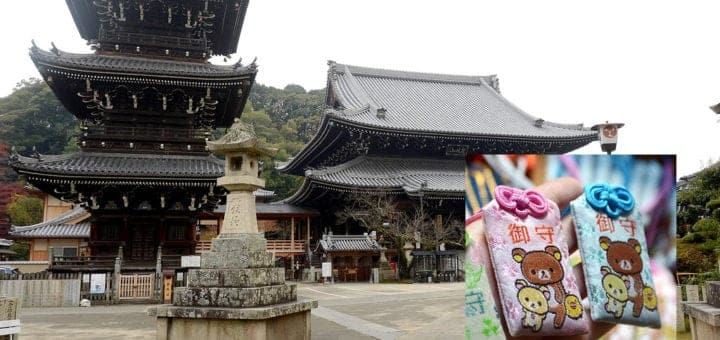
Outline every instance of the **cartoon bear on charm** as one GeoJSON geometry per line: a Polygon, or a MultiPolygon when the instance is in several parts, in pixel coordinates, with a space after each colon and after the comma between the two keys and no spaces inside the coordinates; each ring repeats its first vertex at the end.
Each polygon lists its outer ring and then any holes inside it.
{"type": "Polygon", "coordinates": [[[576,320],[582,316],[582,307],[578,298],[574,295],[568,295],[563,285],[564,271],[561,264],[562,254],[558,247],[551,245],[542,250],[532,251],[527,252],[521,248],[514,248],[512,251],[513,259],[520,264],[523,275],[527,280],[531,284],[541,287],[551,288],[555,299],[556,305],[549,307],[549,312],[555,314],[555,316],[553,324],[555,328],[561,328],[564,323],[566,316],[576,320]]]}
{"type": "Polygon", "coordinates": [[[643,262],[640,256],[642,248],[638,240],[631,238],[626,242],[620,241],[614,241],[603,235],[599,240],[600,247],[606,252],[607,261],[612,270],[623,277],[627,277],[633,283],[628,285],[628,300],[633,304],[632,315],[635,317],[639,317],[644,307],[649,310],[655,310],[657,303],[655,293],[653,288],[645,285],[641,273],[643,269],[643,262]]]}
{"type": "Polygon", "coordinates": [[[602,284],[607,296],[608,301],[605,305],[605,310],[609,313],[614,314],[614,318],[621,318],[624,311],[625,306],[629,298],[628,294],[628,290],[630,286],[630,281],[622,278],[616,274],[607,266],[603,266],[600,271],[603,275],[602,284]]]}
{"type": "Polygon", "coordinates": [[[548,310],[548,301],[550,298],[550,292],[548,288],[544,286],[537,288],[528,284],[527,280],[519,279],[516,282],[516,286],[519,290],[517,294],[518,299],[524,310],[524,316],[522,320],[523,327],[530,328],[533,332],[537,332],[541,330],[543,322],[547,316],[548,310]]]}

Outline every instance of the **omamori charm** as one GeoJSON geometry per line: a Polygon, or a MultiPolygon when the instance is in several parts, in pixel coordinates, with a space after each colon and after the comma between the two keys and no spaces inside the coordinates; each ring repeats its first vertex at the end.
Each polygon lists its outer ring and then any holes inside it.
{"type": "Polygon", "coordinates": [[[590,303],[591,316],[594,321],[621,323],[660,328],[660,317],[657,308],[657,298],[650,271],[650,265],[642,215],[635,208],[636,204],[632,195],[626,188],[603,183],[586,186],[584,195],[571,202],[572,209],[590,303]]]}
{"type": "Polygon", "coordinates": [[[525,191],[504,186],[498,186],[495,191],[495,199],[483,209],[488,245],[498,284],[502,308],[509,331],[512,336],[529,335],[574,335],[587,333],[588,329],[576,281],[568,262],[569,255],[560,220],[560,213],[556,204],[534,190],[525,191]]]}

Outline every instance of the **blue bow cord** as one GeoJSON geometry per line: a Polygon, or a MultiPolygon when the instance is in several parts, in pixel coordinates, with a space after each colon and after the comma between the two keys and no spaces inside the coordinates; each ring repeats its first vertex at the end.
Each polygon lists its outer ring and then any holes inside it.
{"type": "Polygon", "coordinates": [[[589,205],[598,212],[602,212],[614,219],[618,218],[621,215],[626,215],[632,211],[635,205],[634,199],[631,193],[623,186],[615,186],[605,183],[598,183],[600,184],[589,185],[585,187],[585,193],[586,199],[589,205]]]}

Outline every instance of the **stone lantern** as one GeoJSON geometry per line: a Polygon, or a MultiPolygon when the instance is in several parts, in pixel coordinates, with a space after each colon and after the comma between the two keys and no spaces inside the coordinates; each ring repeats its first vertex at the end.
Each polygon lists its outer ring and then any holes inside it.
{"type": "Polygon", "coordinates": [[[274,268],[274,255],[266,250],[266,239],[258,231],[253,191],[264,186],[264,181],[259,178],[258,158],[272,154],[277,150],[263,146],[257,138],[252,127],[236,119],[228,133],[216,141],[207,142],[208,150],[226,156],[225,175],[216,182],[228,190],[226,211],[223,226],[217,238],[212,241],[211,251],[201,254],[200,269],[190,269],[187,275],[187,286],[174,289],[172,305],[162,305],[149,310],[149,314],[157,317],[157,339],[310,339],[310,310],[318,305],[316,300],[297,300],[296,285],[285,283],[284,268],[274,268]]]}

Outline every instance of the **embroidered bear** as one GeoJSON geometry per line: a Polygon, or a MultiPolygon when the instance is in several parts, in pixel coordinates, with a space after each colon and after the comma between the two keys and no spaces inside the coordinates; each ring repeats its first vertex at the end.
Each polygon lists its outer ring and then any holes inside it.
{"type": "Polygon", "coordinates": [[[541,330],[543,322],[547,316],[548,310],[548,301],[550,298],[550,292],[548,288],[544,286],[540,286],[539,288],[529,285],[527,281],[523,279],[518,279],[516,282],[516,286],[519,290],[517,294],[518,299],[524,310],[524,316],[522,320],[523,327],[530,328],[533,332],[537,332],[541,330]]]}
{"type": "Polygon", "coordinates": [[[552,288],[557,305],[549,307],[549,312],[555,314],[555,316],[553,324],[555,328],[561,328],[565,320],[566,316],[577,320],[582,314],[582,307],[580,306],[579,299],[574,295],[568,295],[562,283],[564,276],[564,271],[561,263],[562,255],[558,247],[550,245],[543,250],[525,252],[523,248],[516,248],[512,250],[513,259],[520,264],[523,275],[529,283],[539,286],[543,286],[552,288]],[[569,309],[572,313],[567,313],[569,309]]]}
{"type": "Polygon", "coordinates": [[[633,317],[639,317],[645,304],[645,300],[650,300],[646,308],[653,311],[656,307],[656,304],[654,291],[651,287],[645,286],[641,273],[643,267],[643,263],[640,256],[642,248],[638,240],[631,238],[626,242],[618,241],[611,241],[609,237],[601,236],[599,240],[601,248],[606,251],[606,255],[609,266],[617,273],[632,278],[632,287],[635,293],[628,292],[629,300],[633,305],[633,317]],[[647,299],[643,296],[648,295],[647,299]]]}
{"type": "Polygon", "coordinates": [[[630,286],[630,281],[622,278],[616,274],[607,266],[603,266],[600,271],[603,275],[602,284],[606,292],[608,301],[605,305],[605,310],[609,313],[613,314],[615,318],[621,318],[624,311],[625,306],[629,298],[628,294],[628,290],[630,286]]]}

